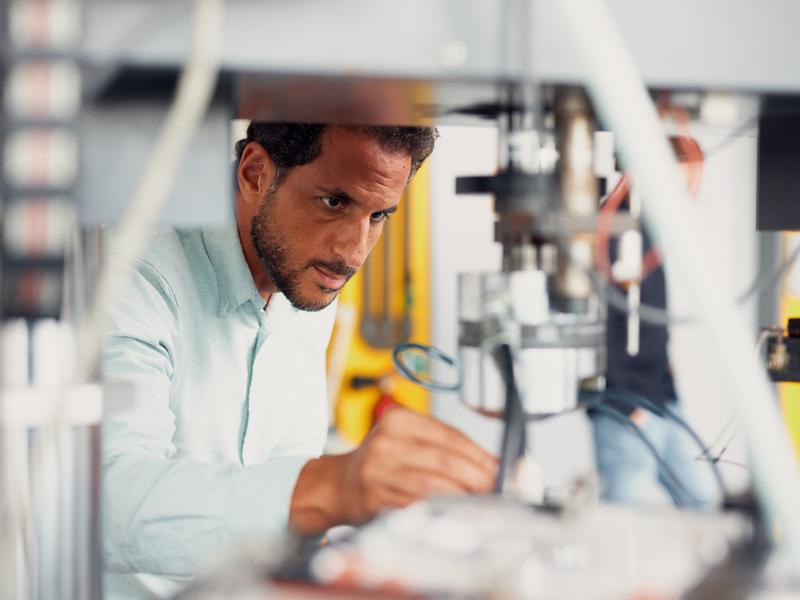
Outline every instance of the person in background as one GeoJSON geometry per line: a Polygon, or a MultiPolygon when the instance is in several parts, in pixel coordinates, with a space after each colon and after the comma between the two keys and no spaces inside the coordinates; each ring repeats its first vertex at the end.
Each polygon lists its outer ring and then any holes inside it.
{"type": "MultiPolygon", "coordinates": [[[[630,418],[651,441],[665,463],[680,480],[677,484],[635,434],[608,414],[590,409],[597,469],[600,477],[602,497],[611,502],[642,505],[657,504],[671,499],[682,506],[698,509],[710,509],[715,505],[717,495],[708,463],[689,435],[674,422],[633,406],[624,399],[625,394],[633,394],[682,415],[668,356],[669,332],[667,326],[641,320],[638,353],[631,355],[627,352],[628,329],[628,314],[609,303],[607,319],[607,360],[606,389],[623,397],[607,400],[608,404],[630,418]]],[[[663,310],[667,309],[667,290],[664,270],[644,231],[644,277],[640,283],[640,303],[663,310]]],[[[673,136],[670,140],[692,195],[697,191],[703,157],[701,149],[695,140],[687,136],[673,136]]],[[[612,242],[609,254],[611,264],[617,258],[617,245],[612,242]]],[[[610,283],[625,292],[625,282],[610,283]]],[[[619,205],[627,207],[627,199],[619,205]]]]}

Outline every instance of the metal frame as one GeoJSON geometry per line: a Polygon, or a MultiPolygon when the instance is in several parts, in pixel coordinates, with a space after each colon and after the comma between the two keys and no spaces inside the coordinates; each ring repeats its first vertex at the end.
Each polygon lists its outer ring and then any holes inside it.
{"type": "MultiPolygon", "coordinates": [[[[562,41],[568,38],[552,7],[560,0],[533,0],[533,15],[527,17],[528,0],[336,0],[228,0],[227,5],[224,69],[244,74],[272,73],[311,76],[337,76],[449,82],[496,82],[510,79],[568,83],[579,81],[583,75],[577,51],[562,41]],[[531,43],[532,60],[527,62],[522,51],[524,43],[531,43]]],[[[671,0],[607,0],[608,5],[648,85],[656,87],[716,89],[777,93],[800,93],[800,38],[795,29],[800,20],[800,4],[794,0],[671,0]]],[[[130,65],[170,67],[181,63],[188,43],[188,2],[140,0],[87,0],[84,57],[89,63],[105,64],[111,60],[130,65]]]]}

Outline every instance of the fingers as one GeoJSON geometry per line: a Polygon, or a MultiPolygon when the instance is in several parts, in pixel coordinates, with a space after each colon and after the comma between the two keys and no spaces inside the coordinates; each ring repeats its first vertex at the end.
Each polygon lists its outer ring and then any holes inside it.
{"type": "Polygon", "coordinates": [[[396,467],[383,473],[381,477],[371,479],[365,487],[365,497],[364,501],[367,515],[372,516],[388,508],[403,508],[417,501],[436,495],[462,495],[467,492],[450,479],[431,473],[415,469],[404,469],[396,467]]]}
{"type": "Polygon", "coordinates": [[[496,475],[498,464],[497,459],[477,445],[461,432],[431,417],[401,408],[396,408],[387,412],[381,424],[396,438],[406,438],[440,448],[445,451],[458,454],[478,467],[491,476],[496,475]]]}
{"type": "MultiPolygon", "coordinates": [[[[498,462],[494,457],[476,445],[464,434],[432,418],[403,409],[394,409],[385,415],[382,422],[374,432],[372,455],[378,460],[372,464],[383,464],[379,472],[373,472],[374,477],[388,484],[393,484],[402,477],[395,472],[402,469],[403,477],[413,476],[436,478],[435,491],[443,493],[454,491],[483,493],[492,490],[497,476],[498,462]]],[[[417,488],[425,488],[424,481],[409,492],[420,493],[417,488]]]]}
{"type": "Polygon", "coordinates": [[[406,442],[405,446],[399,454],[398,459],[405,471],[417,470],[424,471],[426,475],[447,480],[458,490],[463,491],[484,493],[492,490],[496,479],[497,469],[496,465],[488,466],[469,459],[462,454],[439,446],[426,443],[406,442]]]}
{"type": "Polygon", "coordinates": [[[415,501],[435,495],[458,495],[468,493],[486,493],[493,489],[497,474],[498,462],[493,456],[476,445],[464,434],[432,418],[400,408],[388,410],[379,423],[359,448],[344,459],[347,464],[343,471],[342,489],[351,490],[346,512],[351,522],[361,522],[386,508],[406,506],[415,501]]]}

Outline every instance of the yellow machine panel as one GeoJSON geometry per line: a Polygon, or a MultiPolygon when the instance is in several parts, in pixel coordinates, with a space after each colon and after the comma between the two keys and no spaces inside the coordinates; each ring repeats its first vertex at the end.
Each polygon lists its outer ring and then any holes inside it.
{"type": "Polygon", "coordinates": [[[398,377],[392,363],[392,348],[403,341],[428,342],[430,333],[429,314],[429,224],[427,167],[423,166],[409,185],[397,211],[385,225],[383,234],[363,268],[343,290],[339,300],[339,313],[328,355],[329,370],[335,371],[333,384],[329,386],[335,424],[342,437],[350,443],[359,443],[372,427],[376,405],[383,396],[421,412],[428,412],[428,391],[398,377]]]}
{"type": "MultiPolygon", "coordinates": [[[[800,459],[800,384],[794,383],[780,383],[779,388],[780,399],[785,420],[799,457],[800,459]]],[[[792,282],[800,280],[800,275],[796,266],[791,269],[788,275],[787,280],[782,289],[780,312],[780,322],[785,323],[791,318],[800,316],[800,290],[792,282]]],[[[799,233],[784,234],[784,247],[794,243],[798,243],[799,233]]],[[[785,256],[789,252],[784,252],[785,256]]]]}

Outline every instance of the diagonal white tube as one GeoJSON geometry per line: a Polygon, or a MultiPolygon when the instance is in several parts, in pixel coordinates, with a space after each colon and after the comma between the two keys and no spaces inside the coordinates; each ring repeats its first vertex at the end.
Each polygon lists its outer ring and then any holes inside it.
{"type": "Polygon", "coordinates": [[[77,369],[77,382],[90,379],[102,347],[108,309],[116,299],[127,269],[144,249],[154,226],[164,205],[186,149],[200,126],[214,92],[221,56],[224,7],[224,0],[192,0],[191,50],[178,82],[176,94],[154,148],[148,159],[143,175],[120,223],[115,242],[115,261],[108,261],[101,273],[91,311],[80,340],[77,369]]]}
{"type": "MultiPolygon", "coordinates": [[[[224,0],[193,0],[191,52],[179,78],[176,95],[142,177],[120,225],[115,261],[109,261],[100,277],[92,308],[79,341],[75,383],[82,383],[91,379],[95,364],[101,352],[108,309],[118,297],[121,282],[126,271],[144,248],[153,227],[164,204],[186,148],[200,125],[213,95],[219,69],[222,43],[224,0]]],[[[10,533],[0,537],[0,555],[8,559],[6,543],[12,544],[11,553],[22,552],[19,562],[22,568],[35,575],[36,566],[30,562],[38,553],[36,535],[27,535],[28,524],[32,522],[32,506],[26,485],[17,485],[17,496],[10,499],[10,533]]],[[[57,449],[57,428],[51,427],[35,440],[30,450],[30,472],[39,472],[57,449]]],[[[65,402],[61,402],[56,408],[52,423],[58,424],[64,416],[65,402]]],[[[33,581],[24,573],[22,581],[33,581]]]]}
{"type": "Polygon", "coordinates": [[[753,356],[753,344],[748,327],[741,323],[733,301],[736,294],[718,277],[701,244],[701,233],[690,213],[690,199],[655,109],[634,62],[602,0],[556,0],[557,11],[568,42],[579,49],[589,93],[600,116],[616,134],[625,164],[633,173],[642,192],[644,214],[650,230],[672,264],[678,284],[692,293],[707,346],[708,372],[733,404],[743,423],[753,472],[754,485],[771,533],[780,532],[775,539],[784,543],[796,569],[800,574],[800,480],[797,462],[762,365],[753,356]]]}

